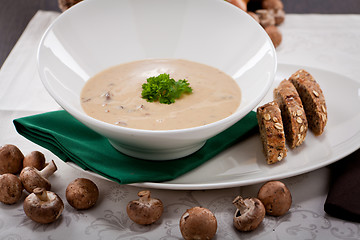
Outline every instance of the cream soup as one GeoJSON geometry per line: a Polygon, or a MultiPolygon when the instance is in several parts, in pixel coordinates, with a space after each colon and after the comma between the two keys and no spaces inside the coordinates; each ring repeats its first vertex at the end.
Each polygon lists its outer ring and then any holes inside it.
{"type": "Polygon", "coordinates": [[[168,130],[189,128],[208,124],[223,119],[234,113],[240,104],[241,96],[240,88],[232,78],[223,72],[215,68],[202,64],[185,60],[177,59],[151,59],[147,60],[136,61],[112,67],[99,73],[88,80],[83,89],[81,95],[81,104],[86,114],[92,117],[105,122],[125,127],[140,129],[155,130],[168,130]],[[184,79],[188,80],[190,86],[193,90],[191,94],[184,94],[172,104],[164,104],[157,102],[148,102],[141,97],[142,88],[142,84],[146,82],[147,78],[157,76],[163,73],[168,73],[174,80],[184,79]]]}

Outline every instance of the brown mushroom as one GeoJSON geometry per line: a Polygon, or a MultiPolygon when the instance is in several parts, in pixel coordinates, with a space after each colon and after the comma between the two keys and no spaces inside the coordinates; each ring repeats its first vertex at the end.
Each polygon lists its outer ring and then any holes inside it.
{"type": "Polygon", "coordinates": [[[283,23],[285,19],[285,13],[283,9],[275,9],[274,11],[275,25],[279,25],[283,23]]]}
{"type": "Polygon", "coordinates": [[[246,12],[257,22],[260,23],[260,19],[258,15],[254,12],[250,11],[246,12]]]}
{"type": "Polygon", "coordinates": [[[66,189],[66,198],[69,204],[73,207],[78,210],[83,210],[88,209],[94,206],[96,203],[98,199],[99,195],[99,191],[95,183],[88,179],[84,178],[77,178],[68,185],[66,189]]]}
{"type": "Polygon", "coordinates": [[[58,5],[60,9],[60,10],[65,11],[74,5],[82,1],[83,0],[58,0],[58,5]]]}
{"type": "Polygon", "coordinates": [[[53,160],[45,167],[45,168],[40,171],[33,167],[27,167],[22,170],[20,174],[20,179],[25,189],[30,193],[32,193],[34,189],[39,187],[41,188],[45,188],[46,190],[50,190],[51,188],[51,183],[46,179],[50,176],[57,170],[57,168],[53,160]]]}
{"type": "Polygon", "coordinates": [[[20,172],[22,168],[22,164],[23,162],[24,156],[20,150],[14,145],[9,144],[2,146],[0,149],[0,174],[9,173],[16,174],[20,172]]]}
{"type": "Polygon", "coordinates": [[[262,8],[267,9],[282,9],[284,8],[283,4],[281,0],[263,0],[262,3],[262,8]]]}
{"type": "Polygon", "coordinates": [[[282,35],[278,28],[276,26],[272,25],[273,26],[268,26],[264,28],[267,33],[272,41],[273,44],[276,49],[281,43],[282,41],[282,35]]]}
{"type": "Polygon", "coordinates": [[[246,12],[247,10],[247,5],[249,1],[250,0],[228,0],[226,1],[232,4],[246,12]]]}
{"type": "Polygon", "coordinates": [[[33,151],[25,156],[23,160],[23,168],[28,167],[33,167],[37,169],[38,170],[42,170],[45,166],[45,158],[44,154],[38,151],[33,151]]]}
{"type": "Polygon", "coordinates": [[[265,216],[265,210],[264,206],[260,200],[256,198],[247,198],[243,199],[241,196],[237,196],[233,201],[233,203],[237,208],[233,218],[233,223],[236,229],[240,231],[251,231],[257,228],[263,220],[265,216]]]}
{"type": "Polygon", "coordinates": [[[264,205],[266,210],[266,213],[269,215],[276,216],[280,216],[284,214],[290,209],[292,202],[292,198],[291,194],[289,190],[284,183],[283,183],[279,181],[270,181],[266,183],[265,183],[260,189],[258,193],[258,197],[264,205]]]}
{"type": "Polygon", "coordinates": [[[44,224],[53,222],[59,218],[64,208],[63,202],[57,194],[53,192],[47,191],[43,188],[35,188],[32,194],[28,195],[24,201],[23,208],[26,215],[32,220],[36,222],[44,224]]]}
{"type": "Polygon", "coordinates": [[[144,225],[148,225],[153,223],[158,220],[161,216],[163,212],[163,204],[160,199],[152,198],[150,196],[150,192],[149,190],[145,190],[138,193],[139,199],[137,200],[130,201],[127,206],[127,213],[128,215],[131,220],[138,224],[144,225]]]}
{"type": "Polygon", "coordinates": [[[21,182],[20,179],[16,176],[12,174],[8,173],[7,173],[0,176],[0,202],[4,203],[5,204],[13,204],[17,203],[20,199],[22,195],[23,187],[21,182]]]}
{"type": "Polygon", "coordinates": [[[259,9],[255,11],[256,15],[258,16],[260,25],[264,28],[275,25],[275,18],[273,10],[261,9],[259,9]]]}
{"type": "Polygon", "coordinates": [[[209,209],[201,207],[194,207],[187,210],[182,216],[180,220],[180,230],[182,235],[185,240],[196,239],[200,240],[204,239],[211,239],[215,236],[217,229],[217,221],[215,216],[209,209]]]}

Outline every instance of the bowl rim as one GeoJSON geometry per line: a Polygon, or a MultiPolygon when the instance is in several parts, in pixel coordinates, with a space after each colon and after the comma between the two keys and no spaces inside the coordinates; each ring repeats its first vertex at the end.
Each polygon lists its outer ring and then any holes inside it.
{"type": "MultiPolygon", "coordinates": [[[[236,111],[232,114],[220,120],[204,125],[187,128],[164,130],[158,130],[140,129],[120,126],[105,122],[92,117],[83,112],[76,109],[66,102],[53,91],[47,80],[41,67],[42,63],[40,59],[41,51],[44,46],[44,42],[49,33],[60,20],[84,5],[92,4],[90,3],[98,0],[88,0],[86,1],[82,1],[78,3],[62,13],[51,23],[43,34],[38,44],[36,56],[37,68],[42,82],[48,92],[62,108],[79,121],[86,125],[98,126],[114,132],[120,132],[130,134],[150,134],[148,133],[159,135],[171,135],[179,133],[183,134],[191,132],[195,132],[213,128],[215,126],[225,124],[230,122],[230,125],[225,129],[239,121],[246,115],[254,109],[265,96],[269,90],[274,80],[277,69],[277,57],[275,48],[269,36],[259,24],[258,26],[263,33],[269,43],[271,52],[273,56],[273,65],[271,74],[262,91],[249,103],[245,106],[240,111],[236,111]]],[[[256,22],[253,18],[242,10],[235,6],[222,0],[207,0],[210,1],[223,2],[236,10],[252,21],[256,22]]],[[[184,60],[193,61],[188,59],[184,60]]]]}

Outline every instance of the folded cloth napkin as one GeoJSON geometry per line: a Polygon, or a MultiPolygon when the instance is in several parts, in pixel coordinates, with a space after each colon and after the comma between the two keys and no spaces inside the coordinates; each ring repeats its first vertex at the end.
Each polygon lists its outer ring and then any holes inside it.
{"type": "Polygon", "coordinates": [[[329,190],[327,198],[324,205],[324,209],[328,214],[333,216],[344,220],[360,222],[360,149],[341,160],[331,165],[331,181],[329,190]]]}
{"type": "Polygon", "coordinates": [[[66,162],[71,161],[86,170],[90,170],[114,181],[124,184],[140,182],[158,182],[171,180],[199,166],[233,144],[255,132],[257,123],[255,112],[251,112],[241,120],[228,129],[208,140],[202,148],[189,156],[179,159],[168,161],[151,161],[134,158],[123,154],[114,149],[110,144],[107,139],[85,126],[65,111],[62,110],[35,115],[17,119],[13,121],[18,133],[30,140],[50,150],[61,159],[66,162]]]}

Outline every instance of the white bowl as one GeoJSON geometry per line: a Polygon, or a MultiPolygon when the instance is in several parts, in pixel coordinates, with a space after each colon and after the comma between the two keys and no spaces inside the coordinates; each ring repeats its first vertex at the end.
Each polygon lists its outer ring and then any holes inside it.
{"type": "Polygon", "coordinates": [[[275,50],[270,39],[261,26],[246,13],[223,0],[85,0],[61,14],[48,29],[41,40],[38,51],[38,68],[44,85],[52,97],[70,114],[87,126],[107,138],[114,147],[125,154],[139,158],[155,160],[165,160],[179,158],[190,154],[201,148],[208,139],[228,128],[254,109],[268,91],[274,79],[277,64],[275,50]],[[177,130],[160,131],[133,129],[109,124],[95,119],[84,113],[80,103],[80,93],[86,81],[95,74],[114,65],[148,58],[167,58],[184,59],[209,65],[217,68],[232,76],[240,87],[242,92],[242,101],[236,112],[225,119],[203,126],[177,130]]]}

